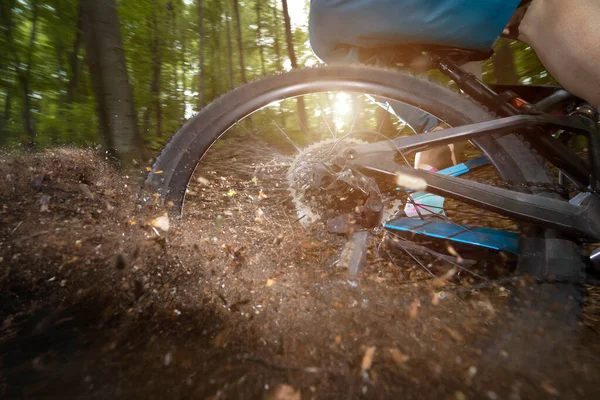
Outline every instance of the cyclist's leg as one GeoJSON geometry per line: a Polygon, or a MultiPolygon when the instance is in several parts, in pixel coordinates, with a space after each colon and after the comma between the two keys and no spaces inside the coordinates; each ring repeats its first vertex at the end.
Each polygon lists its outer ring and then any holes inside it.
{"type": "Polygon", "coordinates": [[[533,0],[521,22],[519,28],[520,38],[532,46],[548,71],[558,80],[561,85],[574,94],[583,98],[595,106],[600,106],[600,39],[600,23],[600,2],[596,0],[533,0]]]}
{"type": "MultiPolygon", "coordinates": [[[[418,153],[415,158],[415,168],[440,170],[459,163],[461,162],[462,154],[466,143],[457,143],[418,153]]],[[[462,69],[473,74],[481,79],[482,71],[482,67],[480,62],[470,62],[462,66],[462,69]]],[[[444,124],[439,124],[434,128],[429,130],[438,130],[444,128],[444,124]]]]}

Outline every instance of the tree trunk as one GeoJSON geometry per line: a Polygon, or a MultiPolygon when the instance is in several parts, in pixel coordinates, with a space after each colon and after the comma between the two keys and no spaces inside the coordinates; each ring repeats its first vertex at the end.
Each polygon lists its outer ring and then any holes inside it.
{"type": "Polygon", "coordinates": [[[67,103],[75,103],[78,99],[78,94],[77,92],[79,84],[81,72],[81,69],[79,61],[79,51],[81,44],[81,30],[82,28],[81,23],[82,19],[80,2],[78,2],[78,15],[75,34],[75,38],[73,42],[72,49],[68,55],[69,71],[70,74],[69,81],[67,88],[67,103]]]}
{"type": "MultiPolygon", "coordinates": [[[[279,37],[280,33],[279,16],[277,4],[278,4],[278,0],[276,0],[272,8],[273,13],[274,25],[274,32],[273,36],[274,42],[274,48],[276,59],[276,64],[275,68],[277,72],[283,71],[283,65],[281,53],[281,49],[279,37]]],[[[280,102],[279,108],[280,110],[281,127],[285,132],[286,126],[286,116],[282,105],[280,102]]]]}
{"type": "Polygon", "coordinates": [[[150,132],[150,121],[152,113],[156,113],[156,137],[162,137],[162,117],[160,99],[160,84],[162,68],[162,63],[160,51],[160,38],[161,33],[157,18],[158,0],[153,0],[152,29],[151,54],[152,66],[152,78],[150,84],[150,94],[151,96],[150,103],[146,109],[144,115],[143,132],[145,134],[150,132]]]}
{"type": "Polygon", "coordinates": [[[12,99],[11,92],[11,88],[7,87],[5,97],[4,110],[2,115],[2,119],[0,122],[0,147],[6,143],[9,133],[8,128],[8,124],[10,120],[11,106],[12,99]]]}
{"type": "Polygon", "coordinates": [[[226,11],[226,31],[227,35],[228,57],[229,79],[229,90],[232,90],[234,86],[233,65],[233,61],[232,46],[231,36],[230,17],[228,11],[226,11]]]}
{"type": "Polygon", "coordinates": [[[291,67],[295,70],[298,66],[297,63],[297,59],[295,53],[293,45],[293,38],[291,28],[291,23],[288,10],[287,0],[282,0],[283,10],[285,29],[286,40],[289,58],[291,63],[291,67]]]}
{"type": "MultiPolygon", "coordinates": [[[[78,102],[80,98],[79,93],[79,86],[81,78],[81,64],[79,60],[79,53],[81,45],[82,35],[82,21],[81,4],[78,0],[78,9],[77,20],[75,28],[75,37],[72,46],[71,51],[67,54],[67,58],[69,79],[67,86],[66,104],[69,111],[74,107],[74,104],[78,102]]],[[[68,113],[67,120],[68,140],[73,141],[76,136],[76,131],[71,113],[68,113]]]]}
{"type": "Polygon", "coordinates": [[[133,97],[133,91],[129,82],[115,0],[81,0],[83,20],[83,33],[86,46],[86,56],[96,100],[100,131],[105,147],[115,154],[121,160],[123,167],[128,167],[134,158],[143,156],[143,148],[137,127],[137,120],[133,97]]]}
{"type": "Polygon", "coordinates": [[[494,74],[497,84],[502,84],[509,85],[518,83],[518,80],[514,60],[514,56],[508,40],[504,39],[500,39],[500,43],[496,50],[495,56],[493,60],[494,70],[494,74]]]}
{"type": "Polygon", "coordinates": [[[37,33],[38,15],[38,6],[36,0],[31,2],[32,10],[32,26],[30,34],[28,51],[27,54],[27,62],[24,72],[21,68],[19,71],[19,80],[23,93],[23,117],[24,129],[28,139],[28,146],[35,146],[35,130],[33,120],[30,90],[31,82],[31,72],[33,61],[33,55],[37,33]]]}
{"type": "Polygon", "coordinates": [[[157,18],[158,1],[154,0],[154,5],[155,9],[153,17],[153,27],[154,25],[153,34],[154,36],[152,44],[152,81],[151,85],[152,101],[152,105],[156,114],[156,137],[162,137],[162,110],[160,98],[161,98],[161,80],[162,68],[161,45],[160,38],[161,32],[157,18]]]}
{"type": "Polygon", "coordinates": [[[222,66],[221,47],[221,28],[222,14],[221,3],[217,1],[217,7],[216,20],[212,20],[213,40],[213,44],[215,51],[213,55],[214,59],[212,65],[212,70],[215,77],[215,96],[214,94],[213,99],[222,94],[223,88],[222,66]]]}
{"type": "Polygon", "coordinates": [[[202,0],[197,0],[198,12],[198,23],[199,45],[199,81],[198,98],[197,107],[199,111],[204,106],[205,78],[205,66],[204,49],[205,43],[204,32],[203,13],[203,9],[202,0]]]}
{"type": "Polygon", "coordinates": [[[256,33],[257,39],[257,44],[259,52],[261,65],[261,71],[263,76],[267,75],[266,74],[265,64],[264,51],[262,44],[262,36],[261,29],[262,25],[261,16],[261,10],[260,8],[261,4],[261,0],[256,0],[256,5],[257,27],[256,33]]]}
{"type": "MultiPolygon", "coordinates": [[[[2,31],[4,32],[6,47],[6,65],[2,65],[4,71],[10,71],[9,70],[11,65],[19,65],[19,63],[17,55],[13,48],[13,32],[12,11],[16,0],[0,1],[0,22],[3,28],[2,31]]],[[[4,109],[0,123],[0,146],[6,143],[9,133],[8,125],[11,119],[12,91],[14,90],[12,85],[7,82],[5,87],[5,96],[4,109]]]]}
{"type": "Polygon", "coordinates": [[[274,33],[273,37],[274,41],[274,48],[276,59],[276,64],[277,62],[276,69],[278,71],[283,71],[283,66],[281,54],[281,48],[279,38],[280,29],[279,26],[279,18],[278,11],[276,3],[273,7],[274,29],[274,33]]]}
{"type": "Polygon", "coordinates": [[[238,0],[233,0],[234,10],[234,15],[236,22],[236,32],[238,48],[239,65],[240,67],[242,81],[244,84],[247,83],[243,51],[243,47],[242,34],[241,24],[239,12],[238,0]]]}
{"type": "MultiPolygon", "coordinates": [[[[293,45],[293,38],[291,28],[291,24],[287,4],[287,0],[282,0],[284,18],[286,38],[288,53],[290,60],[292,68],[294,69],[298,68],[297,61],[293,45]]],[[[297,109],[299,120],[301,130],[306,134],[310,133],[309,132],[308,119],[305,106],[304,99],[301,95],[297,99],[297,109]]]]}

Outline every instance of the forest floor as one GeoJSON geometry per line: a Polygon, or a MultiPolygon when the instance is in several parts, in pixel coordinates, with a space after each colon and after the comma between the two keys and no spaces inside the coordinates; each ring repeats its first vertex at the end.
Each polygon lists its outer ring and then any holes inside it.
{"type": "Polygon", "coordinates": [[[295,213],[289,204],[262,205],[270,200],[239,194],[226,197],[216,190],[228,179],[217,174],[201,177],[203,187],[189,196],[190,207],[183,218],[170,218],[168,228],[162,210],[140,205],[138,195],[144,171],[125,175],[115,170],[93,151],[58,149],[32,155],[0,156],[0,398],[253,398],[276,399],[325,398],[432,398],[463,399],[600,398],[600,342],[597,288],[589,288],[584,320],[574,329],[548,330],[534,318],[529,321],[516,317],[513,292],[535,290],[525,279],[474,288],[467,280],[453,280],[440,288],[414,261],[378,259],[371,253],[366,269],[355,280],[331,265],[333,238],[318,238],[294,222],[295,213]],[[229,211],[218,217],[210,210],[217,204],[228,203],[229,211]]]}

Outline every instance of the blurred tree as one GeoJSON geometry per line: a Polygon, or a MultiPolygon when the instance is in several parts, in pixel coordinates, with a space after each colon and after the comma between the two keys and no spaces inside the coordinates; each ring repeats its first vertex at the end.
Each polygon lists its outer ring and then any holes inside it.
{"type": "MultiPolygon", "coordinates": [[[[298,64],[295,52],[291,27],[291,23],[288,8],[287,0],[282,0],[283,12],[285,28],[286,40],[289,58],[291,63],[291,67],[294,69],[298,68],[298,64]]],[[[304,97],[301,96],[297,98],[297,108],[300,126],[300,128],[307,136],[309,132],[308,117],[306,111],[306,105],[305,107],[304,97]]]]}
{"type": "Polygon", "coordinates": [[[517,75],[515,65],[513,52],[508,39],[500,39],[495,51],[495,57],[493,58],[494,74],[497,84],[511,85],[518,83],[517,75]]]}
{"type": "MultiPolygon", "coordinates": [[[[0,49],[0,105],[0,146],[11,146],[34,143],[40,147],[56,144],[92,145],[101,142],[118,152],[146,148],[158,151],[168,138],[190,117],[214,98],[250,79],[317,63],[309,48],[307,22],[298,17],[304,3],[304,16],[309,0],[147,0],[0,0],[0,49]],[[90,9],[105,8],[110,3],[110,14],[89,13],[90,9]]],[[[336,96],[320,98],[308,96],[280,103],[272,120],[256,118],[254,126],[265,131],[284,129],[301,142],[310,138],[306,131],[316,135],[338,129],[343,132],[350,124],[341,125],[336,96]]],[[[543,67],[530,47],[518,41],[499,40],[496,46],[496,56],[484,63],[484,79],[489,82],[517,82],[527,84],[555,84],[554,80],[543,67]]],[[[359,118],[390,133],[395,128],[388,115],[362,110],[359,118]]],[[[348,96],[349,115],[357,98],[348,96]]]]}
{"type": "Polygon", "coordinates": [[[197,107],[199,111],[204,105],[205,78],[205,69],[204,46],[205,37],[204,32],[203,11],[203,7],[202,0],[197,0],[198,14],[198,24],[199,46],[199,83],[198,94],[197,107]]]}
{"type": "Polygon", "coordinates": [[[239,8],[238,0],[233,0],[233,8],[236,25],[236,32],[238,48],[239,65],[242,81],[244,84],[247,83],[245,62],[244,61],[244,47],[242,39],[242,29],[239,8]]]}
{"type": "Polygon", "coordinates": [[[229,78],[229,90],[232,90],[234,86],[233,63],[232,43],[231,38],[231,30],[230,17],[228,11],[226,11],[226,24],[227,40],[228,56],[229,78]]]}
{"type": "Polygon", "coordinates": [[[129,82],[121,36],[115,0],[82,0],[83,32],[86,45],[86,57],[93,85],[101,134],[105,147],[115,153],[125,166],[130,165],[134,158],[138,158],[142,156],[143,151],[138,134],[136,114],[133,99],[132,89],[129,82]]]}
{"type": "Polygon", "coordinates": [[[261,14],[261,0],[255,0],[256,2],[255,11],[256,9],[256,19],[257,23],[256,34],[256,42],[259,50],[260,58],[261,72],[263,76],[266,75],[265,62],[264,54],[264,50],[262,42],[263,41],[262,36],[261,29],[262,25],[261,14]]]}
{"type": "Polygon", "coordinates": [[[23,92],[23,117],[24,129],[30,146],[35,145],[35,131],[32,113],[32,102],[31,85],[33,61],[33,57],[36,44],[36,40],[38,25],[38,11],[39,9],[36,0],[31,1],[31,28],[29,38],[29,45],[26,54],[26,60],[24,65],[17,57],[18,73],[18,79],[23,92]]]}

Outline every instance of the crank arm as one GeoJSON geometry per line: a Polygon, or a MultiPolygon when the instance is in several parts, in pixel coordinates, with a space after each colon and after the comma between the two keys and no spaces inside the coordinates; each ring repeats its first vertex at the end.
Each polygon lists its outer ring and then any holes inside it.
{"type": "Polygon", "coordinates": [[[393,160],[379,157],[375,154],[348,162],[349,166],[390,175],[400,174],[411,177],[424,180],[427,186],[426,191],[452,198],[520,220],[526,220],[549,228],[553,228],[572,235],[600,240],[600,199],[598,193],[592,193],[578,205],[563,201],[495,187],[460,178],[442,175],[395,164],[393,160]]]}
{"type": "Polygon", "coordinates": [[[401,151],[406,154],[412,152],[423,151],[443,145],[472,139],[481,136],[492,134],[508,134],[528,128],[534,128],[539,127],[560,129],[576,133],[589,134],[595,134],[595,127],[584,118],[575,116],[556,116],[548,114],[541,115],[520,115],[503,118],[457,127],[451,128],[372,143],[354,146],[346,151],[347,158],[355,158],[367,154],[395,151],[401,151]]]}

